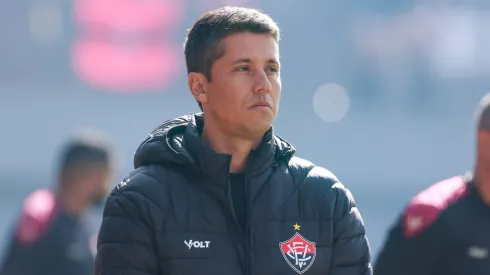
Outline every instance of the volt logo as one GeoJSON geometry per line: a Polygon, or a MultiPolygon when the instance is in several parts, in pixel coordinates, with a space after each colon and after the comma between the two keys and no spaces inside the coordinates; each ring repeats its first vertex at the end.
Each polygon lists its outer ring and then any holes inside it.
{"type": "Polygon", "coordinates": [[[190,250],[192,247],[197,248],[208,248],[210,244],[210,241],[196,241],[190,240],[188,241],[184,241],[184,242],[188,247],[190,250]]]}

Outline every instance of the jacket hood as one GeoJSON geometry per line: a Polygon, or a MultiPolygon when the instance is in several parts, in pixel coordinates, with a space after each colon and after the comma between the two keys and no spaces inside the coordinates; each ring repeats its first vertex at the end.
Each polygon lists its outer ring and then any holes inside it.
{"type": "MultiPolygon", "coordinates": [[[[202,142],[200,138],[204,124],[204,116],[201,112],[193,115],[186,115],[166,121],[156,128],[141,144],[136,151],[134,159],[134,165],[135,169],[145,165],[158,164],[171,164],[195,166],[198,161],[196,155],[189,152],[189,147],[196,148],[200,150],[212,150],[202,142]]],[[[274,162],[283,161],[288,161],[295,152],[294,147],[288,142],[273,134],[272,128],[265,134],[260,147],[253,151],[261,150],[266,152],[274,158],[274,162]]]]}

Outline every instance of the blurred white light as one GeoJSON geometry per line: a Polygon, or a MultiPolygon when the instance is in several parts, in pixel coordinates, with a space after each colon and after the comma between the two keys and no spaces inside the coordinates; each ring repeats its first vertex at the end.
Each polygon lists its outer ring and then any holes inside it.
{"type": "Polygon", "coordinates": [[[337,84],[326,84],[319,86],[313,97],[313,108],[317,116],[323,120],[327,122],[335,122],[339,121],[347,114],[350,104],[350,99],[345,89],[341,86],[337,84]]]}
{"type": "Polygon", "coordinates": [[[63,22],[62,15],[62,11],[60,6],[53,4],[46,4],[44,5],[38,5],[31,7],[29,17],[29,28],[31,36],[38,42],[47,43],[52,43],[61,35],[63,22]]]}
{"type": "Polygon", "coordinates": [[[434,41],[428,49],[429,57],[435,72],[438,76],[450,78],[455,77],[470,77],[477,73],[478,52],[477,51],[480,37],[477,32],[478,28],[478,22],[473,11],[461,9],[453,10],[451,8],[434,13],[434,19],[430,28],[434,31],[433,35],[434,41]]]}

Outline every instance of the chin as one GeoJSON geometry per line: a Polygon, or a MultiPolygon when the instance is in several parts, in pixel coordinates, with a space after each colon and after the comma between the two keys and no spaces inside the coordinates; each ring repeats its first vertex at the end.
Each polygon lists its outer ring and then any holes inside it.
{"type": "Polygon", "coordinates": [[[270,128],[272,125],[272,120],[264,120],[251,124],[253,125],[249,125],[249,132],[253,134],[256,138],[262,137],[270,128]]]}
{"type": "Polygon", "coordinates": [[[275,114],[271,110],[267,111],[249,113],[247,117],[244,117],[244,124],[243,124],[249,133],[255,136],[261,136],[270,129],[273,123],[275,118],[275,114]]]}

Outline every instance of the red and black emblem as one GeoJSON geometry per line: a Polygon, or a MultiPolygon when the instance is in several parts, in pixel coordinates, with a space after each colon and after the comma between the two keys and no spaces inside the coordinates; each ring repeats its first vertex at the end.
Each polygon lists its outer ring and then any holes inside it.
{"type": "Polygon", "coordinates": [[[316,244],[308,240],[301,235],[297,232],[292,238],[279,244],[280,249],[283,256],[287,263],[299,274],[303,274],[311,267],[314,262],[316,255],[316,244]]]}

